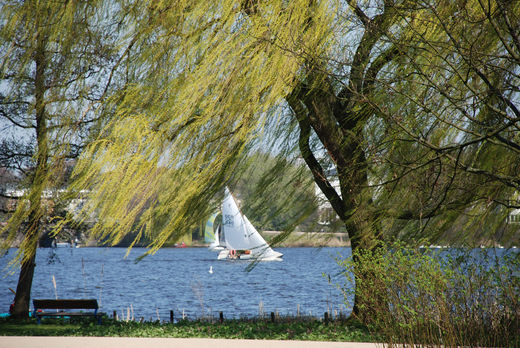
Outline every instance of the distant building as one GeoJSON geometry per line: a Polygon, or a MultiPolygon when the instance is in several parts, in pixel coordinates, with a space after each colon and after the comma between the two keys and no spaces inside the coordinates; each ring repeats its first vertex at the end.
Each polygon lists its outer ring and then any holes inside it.
{"type": "MultiPolygon", "coordinates": [[[[520,224],[520,209],[511,209],[508,214],[506,218],[506,222],[509,224],[520,224]]],[[[518,205],[520,201],[520,194],[516,191],[512,196],[508,203],[511,206],[518,206],[518,205]]]]}
{"type": "MultiPolygon", "coordinates": [[[[14,172],[6,168],[0,168],[0,211],[4,213],[9,212],[15,209],[16,205],[15,199],[11,199],[12,195],[9,193],[15,190],[20,181],[20,178],[14,174],[14,172]]],[[[22,193],[19,195],[14,196],[19,197],[22,193]]]]}
{"type": "Polygon", "coordinates": [[[514,224],[520,224],[520,209],[513,209],[508,215],[507,219],[507,223],[514,224]]]}
{"type": "MultiPolygon", "coordinates": [[[[338,219],[337,215],[333,209],[329,201],[316,183],[315,184],[315,195],[317,199],[318,205],[318,224],[325,226],[330,226],[334,221],[338,219]]],[[[339,180],[337,176],[337,172],[335,168],[327,171],[326,176],[329,182],[339,195],[341,196],[340,185],[339,180]]]]}

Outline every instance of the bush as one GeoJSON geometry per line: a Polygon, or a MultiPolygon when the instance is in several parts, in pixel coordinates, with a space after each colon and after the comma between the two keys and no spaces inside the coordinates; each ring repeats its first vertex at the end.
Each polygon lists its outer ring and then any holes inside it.
{"type": "MultiPolygon", "coordinates": [[[[515,252],[504,252],[493,249],[464,250],[460,249],[444,249],[440,252],[428,249],[409,248],[394,244],[392,247],[382,247],[372,251],[355,252],[352,259],[339,259],[338,262],[344,267],[348,285],[356,279],[355,294],[357,298],[357,310],[355,315],[372,330],[381,336],[391,346],[395,344],[439,346],[520,346],[520,304],[520,269],[519,254],[515,252]]],[[[345,299],[352,298],[351,287],[344,286],[345,299]]]]}

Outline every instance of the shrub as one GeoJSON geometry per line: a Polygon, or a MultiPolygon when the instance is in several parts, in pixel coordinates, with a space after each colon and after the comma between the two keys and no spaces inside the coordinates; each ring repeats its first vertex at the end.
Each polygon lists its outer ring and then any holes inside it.
{"type": "Polygon", "coordinates": [[[372,330],[383,337],[384,341],[390,345],[467,346],[518,346],[520,342],[520,304],[520,271],[519,253],[498,251],[494,249],[443,249],[439,251],[417,248],[410,248],[397,244],[390,247],[381,247],[373,251],[361,251],[354,254],[352,258],[337,260],[344,268],[347,282],[343,288],[347,300],[353,298],[351,291],[355,291],[358,309],[355,315],[372,330]],[[356,284],[355,289],[348,287],[355,279],[356,284]]]}

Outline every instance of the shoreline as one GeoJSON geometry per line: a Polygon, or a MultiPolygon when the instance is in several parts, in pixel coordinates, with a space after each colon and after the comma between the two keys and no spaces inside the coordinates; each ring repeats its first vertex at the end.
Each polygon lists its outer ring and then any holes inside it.
{"type": "MultiPolygon", "coordinates": [[[[290,234],[285,241],[276,246],[281,247],[350,247],[350,240],[347,233],[343,232],[303,232],[295,231],[290,234]]],[[[283,233],[280,231],[263,231],[261,233],[268,243],[274,238],[283,233]]]]}
{"type": "MultiPolygon", "coordinates": [[[[281,247],[287,248],[296,247],[350,247],[350,241],[347,233],[341,232],[306,232],[294,231],[284,241],[274,246],[274,248],[281,247]]],[[[102,244],[97,241],[80,241],[76,244],[78,248],[91,247],[128,248],[130,243],[119,244],[115,246],[105,245],[102,244]]],[[[283,233],[283,231],[264,231],[259,232],[269,245],[273,239],[283,233]]],[[[205,243],[204,241],[193,240],[185,242],[187,248],[204,248],[209,246],[209,243],[205,243]]],[[[160,248],[185,248],[183,247],[176,246],[173,244],[167,243],[160,248]]],[[[72,247],[69,242],[64,242],[70,244],[65,246],[58,246],[58,248],[70,248],[72,247]]],[[[11,246],[14,248],[18,248],[20,243],[17,241],[11,246]]],[[[133,246],[136,247],[146,248],[148,246],[139,244],[133,246]]],[[[39,248],[52,248],[45,246],[39,246],[39,248]]]]}

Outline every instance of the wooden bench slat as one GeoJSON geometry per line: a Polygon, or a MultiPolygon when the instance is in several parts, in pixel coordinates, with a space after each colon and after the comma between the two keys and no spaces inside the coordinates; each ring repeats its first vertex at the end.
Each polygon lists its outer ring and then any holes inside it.
{"type": "Polygon", "coordinates": [[[54,316],[96,316],[99,314],[92,312],[63,312],[59,311],[61,312],[41,312],[37,315],[39,316],[43,316],[47,317],[54,316]]]}
{"type": "Polygon", "coordinates": [[[40,309],[99,309],[98,304],[96,299],[43,299],[34,299],[33,302],[34,307],[40,309]]]}

